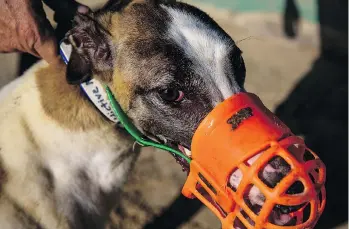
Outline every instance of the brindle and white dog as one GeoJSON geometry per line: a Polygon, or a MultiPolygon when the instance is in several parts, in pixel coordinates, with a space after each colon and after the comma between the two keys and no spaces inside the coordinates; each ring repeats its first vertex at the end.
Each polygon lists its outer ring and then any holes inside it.
{"type": "MultiPolygon", "coordinates": [[[[44,61],[39,62],[18,79],[3,88],[0,94],[0,190],[0,229],[29,229],[33,228],[54,229],[102,229],[111,210],[116,204],[116,196],[126,179],[139,152],[133,148],[133,141],[127,133],[106,119],[83,94],[78,84],[91,77],[101,81],[109,86],[130,118],[140,130],[149,137],[172,146],[190,149],[191,138],[200,121],[220,102],[236,93],[244,91],[245,69],[242,53],[231,37],[206,14],[195,7],[182,3],[139,1],[128,1],[121,3],[117,0],[110,1],[101,9],[88,15],[76,15],[74,28],[66,35],[73,47],[71,58],[67,67],[63,62],[58,66],[50,66],[44,61]]],[[[278,176],[287,172],[287,166],[280,161],[275,160],[263,174],[265,180],[272,184],[278,182],[278,176]]],[[[263,205],[263,195],[256,189],[249,197],[253,205],[263,205]]],[[[275,221],[282,225],[290,222],[276,214],[275,221]]],[[[236,173],[231,185],[236,188],[239,177],[236,173]]]]}

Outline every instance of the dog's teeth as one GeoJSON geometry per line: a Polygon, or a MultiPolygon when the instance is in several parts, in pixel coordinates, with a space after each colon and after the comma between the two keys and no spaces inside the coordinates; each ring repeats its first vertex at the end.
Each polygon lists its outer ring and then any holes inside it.
{"type": "Polygon", "coordinates": [[[191,157],[191,151],[188,149],[184,147],[185,154],[190,157],[191,157]]]}

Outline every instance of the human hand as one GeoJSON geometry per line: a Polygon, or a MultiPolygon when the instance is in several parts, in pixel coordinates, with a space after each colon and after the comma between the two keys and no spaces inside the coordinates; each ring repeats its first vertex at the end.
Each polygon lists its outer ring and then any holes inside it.
{"type": "MultiPolygon", "coordinates": [[[[0,52],[16,52],[14,51],[26,52],[38,57],[45,59],[49,63],[56,63],[59,59],[57,51],[57,44],[52,26],[46,17],[41,0],[0,0],[0,52]]],[[[77,9],[83,13],[88,11],[87,7],[84,6],[77,9]]]]}

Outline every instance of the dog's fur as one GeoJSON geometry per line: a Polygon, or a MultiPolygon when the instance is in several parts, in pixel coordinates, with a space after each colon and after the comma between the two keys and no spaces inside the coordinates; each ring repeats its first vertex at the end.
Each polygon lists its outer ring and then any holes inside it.
{"type": "Polygon", "coordinates": [[[49,66],[43,61],[35,65],[20,78],[3,88],[0,94],[0,186],[1,190],[0,203],[0,224],[2,229],[25,229],[34,228],[57,229],[76,229],[103,228],[110,211],[116,203],[118,191],[122,186],[138,154],[139,149],[133,150],[133,141],[123,129],[116,127],[99,113],[80,90],[77,84],[91,77],[97,78],[110,86],[125,111],[139,129],[149,137],[173,146],[180,144],[189,148],[192,136],[198,124],[216,104],[236,93],[244,90],[245,66],[239,49],[231,38],[206,14],[195,8],[183,3],[166,4],[147,1],[133,1],[128,4],[122,4],[118,1],[110,1],[100,10],[90,15],[77,15],[74,27],[66,36],[74,47],[69,65],[49,66]],[[185,94],[180,101],[172,97],[178,93],[185,94]]]}

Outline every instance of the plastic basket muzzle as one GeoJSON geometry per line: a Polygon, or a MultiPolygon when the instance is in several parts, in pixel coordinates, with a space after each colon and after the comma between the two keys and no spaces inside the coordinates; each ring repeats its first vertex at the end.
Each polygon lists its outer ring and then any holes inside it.
{"type": "Polygon", "coordinates": [[[283,124],[275,115],[265,107],[256,95],[248,93],[241,93],[231,97],[220,104],[202,121],[194,135],[192,143],[192,161],[190,165],[190,172],[182,192],[188,198],[196,197],[218,216],[221,221],[223,229],[234,228],[234,223],[238,220],[247,228],[265,229],[292,228],[313,228],[324,210],[325,204],[325,166],[316,154],[307,148],[302,139],[292,134],[288,127],[283,124]],[[270,160],[277,156],[283,158],[291,168],[290,172],[273,188],[269,187],[257,176],[261,170],[270,160]],[[295,226],[277,226],[270,222],[269,217],[276,204],[286,206],[304,205],[299,209],[289,215],[296,220],[295,226]],[[252,185],[256,186],[265,196],[265,201],[258,214],[254,213],[243,198],[245,194],[252,185]],[[233,172],[239,169],[242,173],[242,179],[235,191],[229,184],[229,179],[233,172]],[[285,192],[296,182],[302,182],[304,189],[302,193],[292,195],[285,192]],[[256,155],[260,156],[251,164],[246,162],[256,155]],[[307,210],[307,218],[303,218],[307,210]]]}

